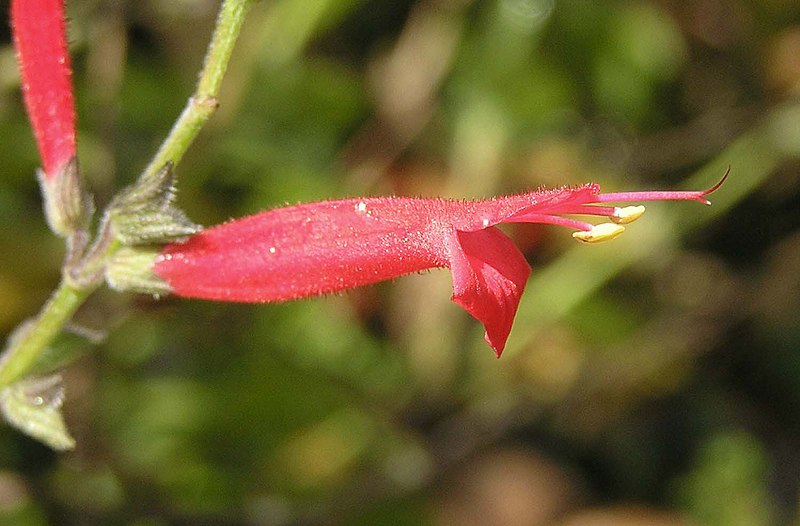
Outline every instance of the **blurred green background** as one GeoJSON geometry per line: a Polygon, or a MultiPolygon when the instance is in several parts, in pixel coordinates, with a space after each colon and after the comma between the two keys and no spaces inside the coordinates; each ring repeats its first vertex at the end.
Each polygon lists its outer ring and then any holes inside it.
{"type": "MultiPolygon", "coordinates": [[[[730,164],[732,175],[707,208],[691,203],[655,204],[621,239],[596,247],[577,246],[564,229],[518,225],[508,230],[535,267],[504,357],[495,360],[476,322],[450,301],[450,275],[441,270],[331,297],[278,305],[235,305],[99,293],[74,320],[101,341],[65,372],[67,420],[79,443],[74,453],[58,454],[6,427],[0,428],[0,520],[3,524],[250,525],[326,524],[541,525],[737,525],[800,524],[800,5],[794,0],[603,1],[569,0],[264,0],[253,6],[223,85],[220,109],[179,166],[179,202],[193,220],[208,225],[286,203],[359,195],[387,194],[474,197],[594,180],[606,191],[709,187],[730,164]]],[[[192,92],[218,6],[211,0],[75,0],[67,3],[78,107],[81,168],[101,206],[142,170],[192,92]]],[[[7,20],[7,1],[0,3],[0,332],[4,336],[38,309],[57,283],[63,248],[44,223],[34,174],[38,156],[23,112],[7,20]]],[[[67,335],[61,345],[83,345],[78,337],[67,335]]]]}

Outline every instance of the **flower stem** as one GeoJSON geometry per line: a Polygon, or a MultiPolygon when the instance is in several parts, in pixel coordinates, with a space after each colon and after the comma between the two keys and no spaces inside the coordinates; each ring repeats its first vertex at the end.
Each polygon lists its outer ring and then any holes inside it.
{"type": "Polygon", "coordinates": [[[144,174],[153,174],[169,162],[177,165],[200,130],[218,107],[217,95],[233,49],[248,10],[254,0],[224,0],[199,79],[195,92],[189,99],[186,106],[167,137],[146,169],[144,174]]]}
{"type": "Polygon", "coordinates": [[[55,339],[72,317],[75,312],[85,300],[98,286],[78,288],[69,284],[65,279],[43,308],[38,317],[21,326],[9,341],[9,346],[0,362],[0,388],[8,386],[23,377],[33,368],[42,352],[55,339]]]}

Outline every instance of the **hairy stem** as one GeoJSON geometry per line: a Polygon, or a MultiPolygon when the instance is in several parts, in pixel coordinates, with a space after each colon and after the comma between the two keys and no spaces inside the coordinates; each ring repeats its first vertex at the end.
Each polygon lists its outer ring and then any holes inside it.
{"type": "Polygon", "coordinates": [[[77,288],[63,281],[43,308],[38,317],[22,325],[10,339],[8,348],[0,361],[0,388],[5,387],[24,377],[33,367],[44,350],[55,339],[72,317],[75,312],[85,300],[97,287],[77,288]]]}
{"type": "Polygon", "coordinates": [[[195,92],[189,99],[186,106],[167,137],[146,169],[144,174],[153,174],[169,162],[177,165],[201,129],[218,107],[217,98],[222,80],[228,65],[232,50],[239,34],[246,15],[253,0],[225,0],[218,16],[216,25],[195,92]]]}

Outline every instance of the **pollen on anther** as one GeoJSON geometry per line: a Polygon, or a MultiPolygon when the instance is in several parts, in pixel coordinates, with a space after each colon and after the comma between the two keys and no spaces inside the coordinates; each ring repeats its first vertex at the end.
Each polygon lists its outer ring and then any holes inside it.
{"type": "Polygon", "coordinates": [[[277,250],[276,247],[272,246],[270,246],[268,250],[269,253],[271,254],[275,254],[277,250]]]}
{"type": "Polygon", "coordinates": [[[366,203],[362,201],[359,201],[355,208],[356,208],[356,211],[362,213],[366,211],[367,207],[366,203]]]}
{"type": "Polygon", "coordinates": [[[573,232],[572,236],[577,240],[584,243],[594,243],[611,240],[617,237],[625,231],[625,227],[614,223],[601,223],[603,224],[594,225],[591,230],[573,232]]]}
{"type": "Polygon", "coordinates": [[[613,215],[610,217],[613,222],[619,224],[627,224],[637,219],[643,215],[645,211],[645,207],[641,205],[634,205],[636,206],[616,207],[615,206],[613,215]]]}

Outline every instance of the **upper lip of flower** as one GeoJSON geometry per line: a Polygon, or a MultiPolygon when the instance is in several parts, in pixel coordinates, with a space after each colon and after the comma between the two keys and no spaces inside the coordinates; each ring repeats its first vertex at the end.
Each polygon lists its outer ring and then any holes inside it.
{"type": "Polygon", "coordinates": [[[578,241],[595,242],[617,237],[625,228],[621,225],[639,217],[645,209],[641,206],[621,207],[608,204],[626,201],[691,200],[709,204],[706,196],[720,187],[728,175],[727,171],[719,183],[704,191],[651,191],[602,194],[596,184],[552,189],[476,201],[391,197],[379,197],[312,203],[275,209],[214,227],[189,238],[185,243],[168,244],[154,262],[153,272],[180,296],[229,301],[262,302],[281,301],[335,292],[431,268],[444,266],[451,270],[453,285],[452,299],[485,325],[487,341],[499,356],[502,352],[531,269],[511,240],[495,226],[511,222],[555,224],[572,228],[578,241]],[[570,216],[589,215],[609,218],[613,223],[593,224],[570,216]]]}

